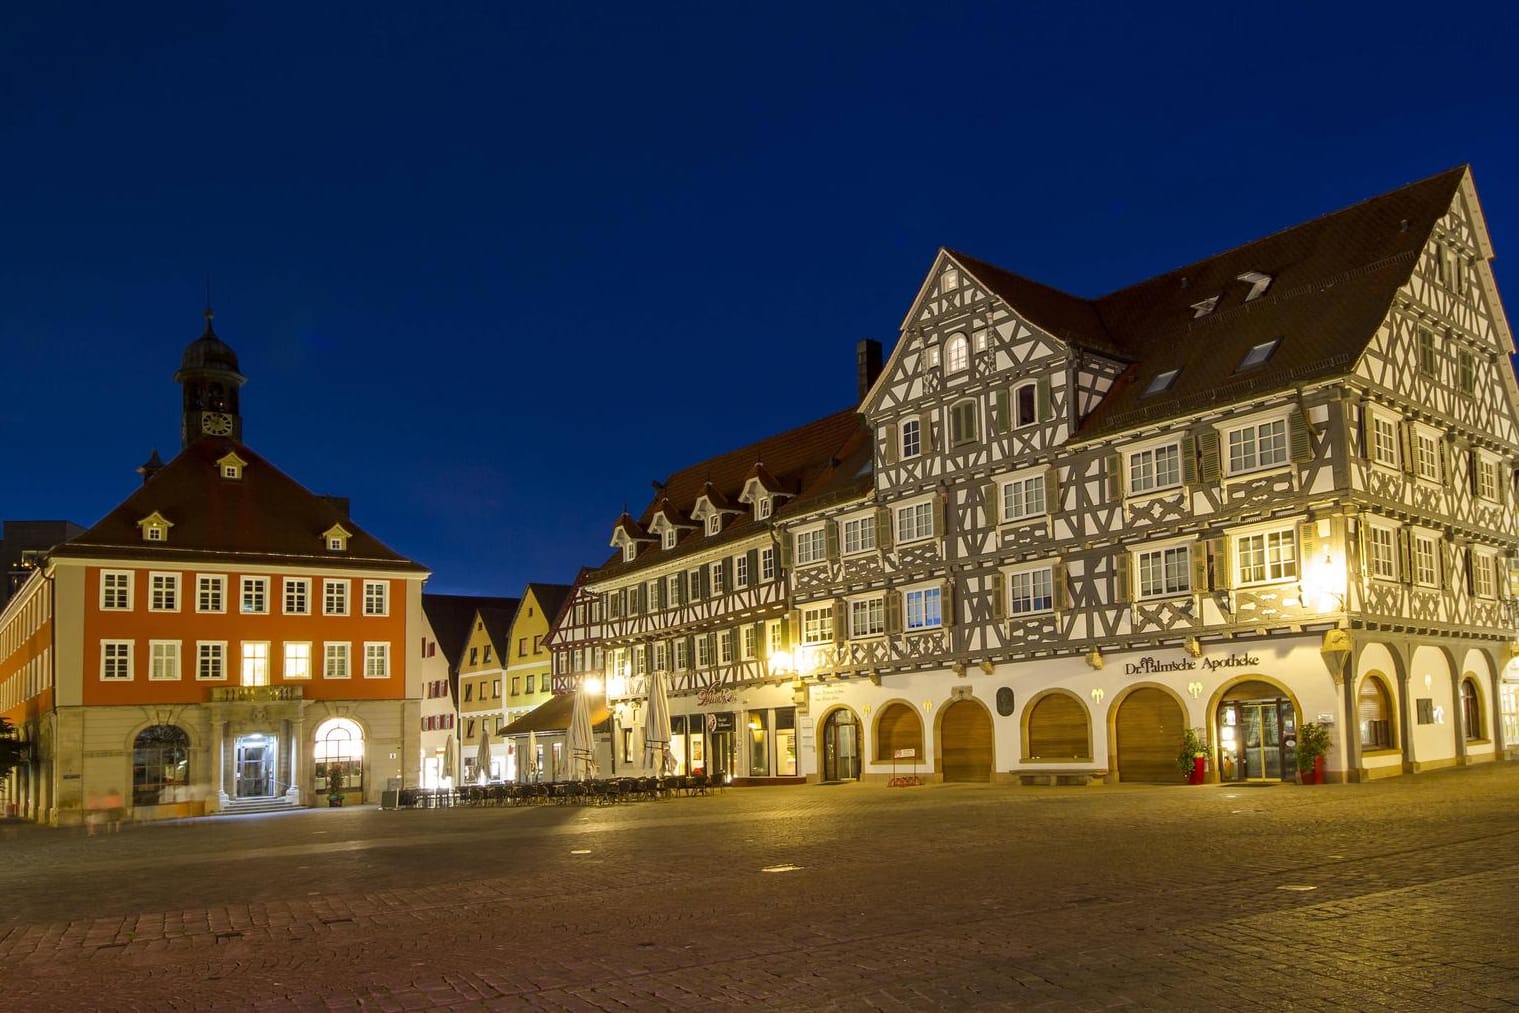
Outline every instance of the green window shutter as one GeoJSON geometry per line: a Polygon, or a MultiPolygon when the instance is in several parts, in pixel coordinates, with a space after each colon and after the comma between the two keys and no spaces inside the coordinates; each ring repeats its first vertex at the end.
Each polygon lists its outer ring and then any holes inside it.
{"type": "Polygon", "coordinates": [[[1370,406],[1368,402],[1360,402],[1356,408],[1356,414],[1355,431],[1359,456],[1370,460],[1371,454],[1370,438],[1371,432],[1370,406]]]}
{"type": "Polygon", "coordinates": [[[893,590],[887,590],[884,596],[884,612],[887,633],[894,635],[902,633],[902,606],[900,592],[893,590]]]}
{"type": "Polygon", "coordinates": [[[758,565],[759,553],[758,549],[750,549],[747,553],[747,569],[749,582],[749,586],[754,586],[760,583],[759,569],[758,565]]]}
{"type": "Polygon", "coordinates": [[[1304,419],[1301,413],[1294,413],[1288,419],[1289,451],[1291,460],[1295,463],[1304,464],[1312,461],[1312,452],[1308,429],[1304,419]]]}
{"type": "Polygon", "coordinates": [[[779,556],[779,565],[782,571],[790,571],[792,563],[794,542],[794,536],[789,532],[782,531],[779,536],[778,548],[779,556]]]}
{"type": "Polygon", "coordinates": [[[763,661],[768,659],[769,650],[766,621],[762,620],[754,623],[755,633],[755,658],[763,661]]]}
{"type": "Polygon", "coordinates": [[[1056,611],[1067,611],[1071,606],[1068,566],[1063,563],[1055,563],[1052,569],[1053,604],[1056,611]]]}
{"type": "Polygon", "coordinates": [[[1232,589],[1234,540],[1228,536],[1221,536],[1211,540],[1209,552],[1213,562],[1212,579],[1212,588],[1220,590],[1232,589]]]}
{"type": "Polygon", "coordinates": [[[882,456],[883,463],[890,465],[897,463],[899,446],[898,427],[893,423],[887,423],[882,428],[883,445],[882,456]]]}
{"type": "Polygon", "coordinates": [[[1213,430],[1208,430],[1199,434],[1197,440],[1201,481],[1211,483],[1219,481],[1221,469],[1219,434],[1213,430]]]}
{"type": "Polygon", "coordinates": [[[696,668],[696,646],[695,642],[696,638],[694,635],[689,635],[685,638],[686,647],[687,670],[696,668]]]}
{"type": "Polygon", "coordinates": [[[1301,577],[1308,562],[1316,559],[1319,551],[1318,522],[1311,520],[1298,523],[1298,572],[1301,577]]]}
{"type": "Polygon", "coordinates": [[[1114,593],[1113,602],[1118,603],[1128,603],[1132,597],[1129,570],[1129,554],[1121,548],[1113,559],[1114,593]]]}
{"type": "Polygon", "coordinates": [[[936,448],[932,412],[926,411],[919,414],[921,453],[926,454],[936,448]]]}
{"type": "Polygon", "coordinates": [[[1010,391],[1004,387],[996,390],[993,403],[994,419],[993,430],[999,434],[1006,434],[1010,428],[1010,391]]]}
{"type": "Polygon", "coordinates": [[[847,614],[848,604],[842,600],[834,599],[832,612],[833,630],[833,643],[842,644],[848,639],[847,614]]]}
{"type": "Polygon", "coordinates": [[[786,639],[787,645],[797,645],[801,643],[801,611],[793,608],[788,614],[785,626],[786,639]]]}
{"type": "Polygon", "coordinates": [[[994,619],[1000,620],[1006,618],[1006,582],[1004,574],[999,572],[992,575],[990,583],[990,592],[992,600],[992,615],[994,619]]]}
{"type": "Polygon", "coordinates": [[[1107,495],[1109,500],[1119,500],[1123,498],[1125,486],[1123,469],[1124,465],[1123,454],[1115,452],[1108,455],[1106,467],[1107,475],[1107,495]]]}
{"type": "Polygon", "coordinates": [[[995,525],[999,519],[997,507],[997,486],[995,482],[987,481],[981,485],[980,490],[987,525],[995,525]]]}
{"type": "Polygon", "coordinates": [[[1051,465],[1044,474],[1046,502],[1046,511],[1052,518],[1060,512],[1060,494],[1059,469],[1051,465]]]}
{"type": "Polygon", "coordinates": [[[1399,425],[1399,453],[1402,470],[1410,476],[1416,473],[1416,456],[1415,452],[1416,444],[1414,422],[1406,421],[1399,425]]]}
{"type": "Polygon", "coordinates": [[[726,557],[721,561],[723,576],[724,574],[723,584],[726,592],[731,593],[736,586],[735,581],[735,565],[733,557],[726,557]]]}
{"type": "Polygon", "coordinates": [[[1399,579],[1404,583],[1412,583],[1413,577],[1411,534],[1409,528],[1399,528],[1397,532],[1397,541],[1399,572],[1399,579]]]}
{"type": "Polygon", "coordinates": [[[828,560],[838,560],[840,553],[839,525],[837,521],[830,520],[825,523],[825,550],[828,560]]]}
{"type": "Polygon", "coordinates": [[[1189,546],[1189,556],[1192,568],[1191,581],[1191,591],[1196,592],[1205,592],[1210,590],[1208,568],[1208,545],[1204,542],[1200,541],[1189,546]]]}
{"type": "Polygon", "coordinates": [[[1197,441],[1194,435],[1188,434],[1181,440],[1179,452],[1183,484],[1187,486],[1195,486],[1198,481],[1197,452],[1197,441]]]}
{"type": "Polygon", "coordinates": [[[1036,386],[1036,407],[1038,420],[1047,423],[1052,417],[1051,390],[1049,376],[1041,376],[1038,380],[1036,386]]]}
{"type": "Polygon", "coordinates": [[[876,543],[878,549],[885,550],[892,548],[894,541],[893,519],[891,509],[879,506],[876,510],[876,543]]]}
{"type": "Polygon", "coordinates": [[[951,581],[944,581],[941,586],[941,614],[943,625],[947,628],[952,627],[956,624],[954,586],[951,581]]]}

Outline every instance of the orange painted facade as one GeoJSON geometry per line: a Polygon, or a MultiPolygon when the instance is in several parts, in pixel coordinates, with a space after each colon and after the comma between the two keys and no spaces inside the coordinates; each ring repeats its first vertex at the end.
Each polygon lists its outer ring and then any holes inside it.
{"type": "Polygon", "coordinates": [[[14,601],[0,630],[0,713],[18,727],[52,707],[53,697],[49,660],[53,633],[50,595],[45,592],[46,584],[32,586],[25,596],[14,601]]]}
{"type": "Polygon", "coordinates": [[[283,574],[253,569],[243,572],[160,568],[90,566],[86,571],[82,663],[82,702],[87,706],[134,704],[199,703],[209,702],[214,688],[243,685],[241,644],[268,643],[267,686],[299,686],[306,700],[399,700],[405,698],[407,666],[406,620],[407,580],[395,578],[342,576],[316,571],[283,574]],[[130,640],[133,644],[130,681],[102,680],[102,640],[130,640]],[[150,680],[152,640],[180,641],[178,680],[150,680]],[[104,571],[132,573],[130,610],[102,609],[101,582],[104,571]],[[150,611],[150,574],[179,573],[178,611],[150,611]],[[197,574],[225,575],[224,612],[197,612],[197,574]],[[197,643],[225,642],[224,677],[216,680],[197,680],[197,643]],[[240,581],[243,576],[268,578],[267,613],[240,612],[240,581]],[[286,643],[309,643],[311,678],[286,679],[284,672],[286,643]],[[348,643],[349,678],[324,679],[324,645],[329,642],[348,643]],[[346,580],[348,615],[323,615],[323,579],[346,580]],[[389,675],[385,678],[365,678],[365,643],[389,644],[389,675]],[[306,614],[285,614],[283,608],[286,579],[309,580],[306,614]],[[363,615],[365,581],[385,582],[388,615],[363,615]]]}

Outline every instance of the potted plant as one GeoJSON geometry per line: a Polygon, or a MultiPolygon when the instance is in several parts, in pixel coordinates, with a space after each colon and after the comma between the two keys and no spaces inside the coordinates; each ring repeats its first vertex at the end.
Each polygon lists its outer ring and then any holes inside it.
{"type": "Polygon", "coordinates": [[[341,807],[343,803],[342,779],[340,765],[334,764],[328,767],[328,791],[327,796],[329,807],[341,807]]]}
{"type": "Polygon", "coordinates": [[[1206,763],[1208,748],[1206,741],[1199,735],[1196,729],[1189,728],[1184,731],[1182,744],[1177,757],[1178,769],[1189,784],[1198,785],[1204,783],[1206,771],[1206,763]]]}
{"type": "Polygon", "coordinates": [[[1306,722],[1299,730],[1295,755],[1301,784],[1325,784],[1324,768],[1325,764],[1325,757],[1330,747],[1330,738],[1328,730],[1325,726],[1316,722],[1306,722]]]}

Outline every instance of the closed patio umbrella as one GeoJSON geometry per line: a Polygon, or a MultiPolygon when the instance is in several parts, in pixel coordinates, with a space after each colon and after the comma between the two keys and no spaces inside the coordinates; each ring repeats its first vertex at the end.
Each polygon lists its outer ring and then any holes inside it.
{"type": "Polygon", "coordinates": [[[491,766],[491,751],[488,730],[482,726],[477,759],[477,767],[480,782],[484,783],[489,779],[491,766]]]}
{"type": "Polygon", "coordinates": [[[585,780],[593,776],[595,766],[594,757],[594,745],[587,689],[583,684],[576,690],[570,722],[567,731],[566,750],[569,756],[571,780],[585,780]]]}
{"type": "Polygon", "coordinates": [[[669,747],[671,736],[671,726],[668,700],[663,675],[658,671],[648,676],[648,702],[643,731],[647,766],[656,768],[660,774],[666,773],[672,759],[669,747]]]}
{"type": "Polygon", "coordinates": [[[530,730],[528,738],[528,751],[527,762],[532,774],[531,781],[536,782],[540,780],[540,772],[538,768],[538,762],[536,736],[536,732],[530,730]]]}

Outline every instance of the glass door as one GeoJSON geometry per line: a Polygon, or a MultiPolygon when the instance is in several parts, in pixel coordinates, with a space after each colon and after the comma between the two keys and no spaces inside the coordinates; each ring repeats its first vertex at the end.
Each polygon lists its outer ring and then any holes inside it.
{"type": "Polygon", "coordinates": [[[841,709],[830,714],[825,724],[823,734],[823,777],[824,781],[854,780],[860,777],[859,744],[859,728],[851,712],[841,709]]]}
{"type": "Polygon", "coordinates": [[[240,798],[257,797],[268,797],[272,795],[272,770],[276,743],[273,738],[262,736],[249,736],[237,739],[235,753],[235,796],[240,798]]]}

